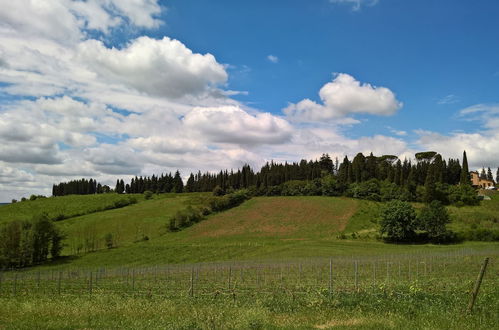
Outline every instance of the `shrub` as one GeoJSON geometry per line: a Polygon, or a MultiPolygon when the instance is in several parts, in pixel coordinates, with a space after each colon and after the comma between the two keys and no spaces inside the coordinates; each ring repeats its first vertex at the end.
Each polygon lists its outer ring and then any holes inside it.
{"type": "Polygon", "coordinates": [[[189,226],[202,220],[203,216],[202,212],[198,209],[191,206],[188,206],[186,209],[178,211],[176,213],[169,221],[168,229],[171,231],[175,231],[189,226]]]}
{"type": "Polygon", "coordinates": [[[418,226],[420,230],[426,231],[428,239],[433,242],[438,243],[446,242],[452,235],[446,228],[446,224],[450,222],[450,218],[448,213],[446,209],[440,201],[434,201],[424,207],[421,211],[417,218],[418,222],[418,226]]]}
{"type": "Polygon", "coordinates": [[[463,239],[473,241],[499,241],[499,230],[495,230],[483,228],[473,228],[459,234],[462,238],[463,239]]]}
{"type": "Polygon", "coordinates": [[[218,185],[213,189],[213,196],[223,196],[225,193],[223,189],[218,185]]]}
{"type": "Polygon", "coordinates": [[[409,203],[396,200],[394,200],[387,203],[381,212],[380,230],[380,234],[385,236],[387,240],[397,242],[408,241],[414,239],[417,227],[415,210],[409,203]]]}
{"type": "Polygon", "coordinates": [[[295,196],[304,195],[305,193],[307,181],[296,180],[292,180],[286,182],[282,184],[281,193],[281,195],[286,196],[295,196]]]}
{"type": "Polygon", "coordinates": [[[339,184],[335,178],[331,175],[327,175],[321,179],[321,194],[324,196],[337,196],[341,195],[342,189],[341,189],[339,184]]]}
{"type": "Polygon", "coordinates": [[[468,185],[459,185],[457,186],[450,186],[448,190],[448,199],[449,203],[455,204],[456,206],[469,205],[479,205],[480,201],[478,197],[474,188],[468,185]]]}
{"type": "Polygon", "coordinates": [[[113,248],[114,244],[113,235],[111,233],[107,233],[104,238],[106,247],[109,249],[113,248]]]}
{"type": "Polygon", "coordinates": [[[150,200],[153,196],[153,192],[148,190],[144,191],[144,197],[146,200],[150,200]]]}
{"type": "Polygon", "coordinates": [[[366,199],[376,201],[381,201],[380,192],[380,182],[376,179],[370,179],[368,181],[350,184],[347,191],[347,196],[355,198],[366,199]]]}
{"type": "Polygon", "coordinates": [[[249,190],[240,190],[233,193],[222,196],[213,196],[208,199],[205,205],[194,208],[190,206],[183,210],[178,211],[168,222],[168,231],[176,231],[189,226],[202,220],[204,217],[212,212],[219,212],[239,205],[246,200],[250,198],[249,190]]]}

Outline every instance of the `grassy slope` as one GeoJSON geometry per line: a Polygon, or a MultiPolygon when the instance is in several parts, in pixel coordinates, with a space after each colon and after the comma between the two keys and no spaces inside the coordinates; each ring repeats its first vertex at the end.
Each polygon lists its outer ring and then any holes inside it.
{"type": "MultiPolygon", "coordinates": [[[[46,198],[42,198],[32,201],[29,200],[12,204],[5,205],[0,208],[0,223],[9,221],[22,220],[29,220],[35,216],[45,211],[51,219],[61,214],[72,216],[99,211],[107,207],[112,205],[117,201],[127,197],[116,194],[102,194],[100,195],[74,195],[46,198]]],[[[135,197],[138,201],[143,200],[143,195],[139,194],[130,195],[135,197]]]]}
{"type": "Polygon", "coordinates": [[[103,247],[103,237],[108,231],[118,238],[119,247],[111,250],[103,249],[73,258],[69,258],[55,267],[87,267],[205,262],[230,260],[281,259],[360,254],[360,255],[389,254],[454,250],[461,247],[490,248],[498,244],[478,243],[467,243],[459,246],[411,245],[384,244],[373,239],[376,232],[376,226],[373,220],[380,207],[380,203],[344,198],[322,197],[259,197],[250,200],[238,207],[212,216],[196,225],[175,233],[166,232],[165,227],[168,217],[177,210],[188,204],[198,203],[199,195],[189,194],[156,199],[120,209],[107,211],[67,220],[60,223],[69,235],[66,253],[71,252],[73,241],[78,239],[86,229],[94,226],[103,247]],[[151,240],[135,242],[143,234],[149,236],[151,240]],[[345,231],[347,239],[337,239],[341,231],[345,231]],[[352,239],[350,233],[356,232],[358,239],[352,239]]]}
{"type": "Polygon", "coordinates": [[[453,230],[457,230],[461,231],[475,227],[499,230],[499,192],[495,191],[488,191],[487,193],[491,198],[491,200],[485,200],[481,202],[480,206],[474,207],[469,206],[461,207],[448,207],[451,217],[453,221],[450,226],[453,230]]]}
{"type": "Polygon", "coordinates": [[[115,245],[121,247],[129,245],[146,237],[150,239],[154,239],[166,232],[166,225],[169,218],[179,210],[184,208],[188,205],[198,203],[198,198],[204,194],[168,194],[156,195],[152,200],[143,200],[137,204],[118,209],[95,213],[69,219],[59,222],[59,225],[67,235],[66,248],[62,254],[74,254],[75,248],[79,245],[84,245],[86,239],[95,239],[97,249],[101,249],[105,247],[104,236],[109,233],[112,234],[115,245]]]}

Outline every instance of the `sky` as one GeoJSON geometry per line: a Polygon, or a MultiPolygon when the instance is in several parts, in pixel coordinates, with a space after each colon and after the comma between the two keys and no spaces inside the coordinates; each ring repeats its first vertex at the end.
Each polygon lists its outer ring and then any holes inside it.
{"type": "Polygon", "coordinates": [[[460,158],[466,149],[471,169],[490,167],[495,171],[499,164],[499,2],[495,0],[279,0],[275,1],[191,0],[0,0],[0,169],[0,203],[35,194],[50,195],[53,183],[86,177],[113,186],[117,178],[157,174],[180,170],[185,178],[192,171],[216,171],[240,167],[247,163],[257,168],[267,161],[287,162],[318,158],[324,152],[341,159],[358,153],[391,154],[410,159],[419,151],[434,150],[449,158],[460,158]]]}

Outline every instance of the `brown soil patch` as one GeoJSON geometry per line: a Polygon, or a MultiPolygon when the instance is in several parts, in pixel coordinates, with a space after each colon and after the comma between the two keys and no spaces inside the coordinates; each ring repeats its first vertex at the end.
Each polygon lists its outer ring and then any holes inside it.
{"type": "Polygon", "coordinates": [[[307,237],[306,233],[325,234],[330,234],[344,230],[350,218],[357,210],[357,203],[351,200],[298,197],[261,197],[252,199],[242,206],[213,216],[192,228],[192,237],[221,237],[243,235],[270,237],[286,237],[298,235],[300,239],[307,237]]]}

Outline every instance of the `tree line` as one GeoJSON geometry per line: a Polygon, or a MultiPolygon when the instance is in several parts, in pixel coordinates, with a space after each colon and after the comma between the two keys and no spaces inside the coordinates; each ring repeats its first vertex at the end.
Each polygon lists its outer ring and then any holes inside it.
{"type": "MultiPolygon", "coordinates": [[[[118,193],[142,193],[149,191],[153,193],[184,192],[210,192],[216,189],[220,195],[242,189],[248,189],[252,195],[344,195],[375,200],[387,200],[396,199],[427,202],[438,199],[444,203],[457,203],[472,204],[477,203],[471,184],[466,152],[464,152],[462,161],[452,158],[445,160],[438,152],[428,151],[415,154],[415,160],[401,160],[395,155],[376,156],[371,153],[367,156],[359,152],[351,161],[346,155],[340,163],[337,157],[334,161],[326,152],[317,160],[302,160],[298,162],[286,163],[267,162],[257,173],[248,164],[237,170],[222,170],[217,173],[191,173],[185,184],[178,170],[173,174],[169,173],[147,177],[134,177],[128,184],[122,179],[117,180],[114,191],[118,193]]],[[[96,193],[105,192],[95,180],[81,180],[54,185],[56,191],[59,195],[79,191],[74,193],[96,193]]],[[[492,175],[490,170],[485,174],[486,178],[492,175]]]]}
{"type": "Polygon", "coordinates": [[[79,180],[74,180],[67,182],[62,182],[58,184],[54,184],[52,188],[52,196],[78,195],[97,194],[108,193],[112,191],[110,187],[102,184],[93,179],[88,180],[83,178],[79,180]]]}

